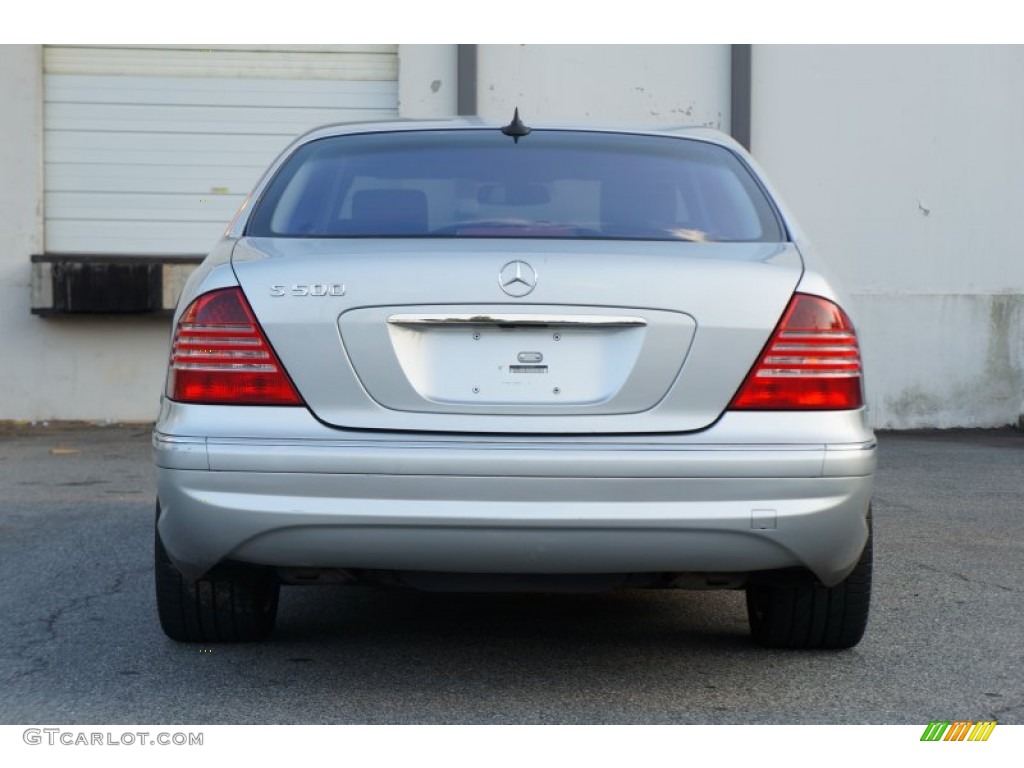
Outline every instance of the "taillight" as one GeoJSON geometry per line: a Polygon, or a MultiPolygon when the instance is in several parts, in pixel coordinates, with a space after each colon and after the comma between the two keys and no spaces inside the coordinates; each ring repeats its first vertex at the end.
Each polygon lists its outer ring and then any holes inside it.
{"type": "Polygon", "coordinates": [[[266,339],[239,287],[213,291],[197,298],[183,314],[176,328],[171,353],[167,392],[170,399],[192,403],[255,405],[301,405],[302,401],[266,339]]]}
{"type": "Polygon", "coordinates": [[[863,403],[861,360],[856,335],[850,319],[836,304],[823,298],[804,294],[795,294],[772,337],[730,405],[731,410],[839,410],[860,408],[863,403]]]}

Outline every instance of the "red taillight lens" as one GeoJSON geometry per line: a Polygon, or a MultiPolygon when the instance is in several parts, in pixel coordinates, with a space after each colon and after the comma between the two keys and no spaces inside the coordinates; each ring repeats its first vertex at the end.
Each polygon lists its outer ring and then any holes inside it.
{"type": "Polygon", "coordinates": [[[824,298],[802,294],[795,294],[768,344],[730,405],[731,410],[840,410],[860,408],[863,403],[861,363],[857,338],[851,321],[841,308],[824,298]]]}
{"type": "Polygon", "coordinates": [[[182,316],[175,331],[171,354],[167,393],[172,400],[193,403],[255,405],[302,405],[301,400],[266,339],[240,288],[230,288],[215,291],[202,295],[193,302],[182,316]]]}

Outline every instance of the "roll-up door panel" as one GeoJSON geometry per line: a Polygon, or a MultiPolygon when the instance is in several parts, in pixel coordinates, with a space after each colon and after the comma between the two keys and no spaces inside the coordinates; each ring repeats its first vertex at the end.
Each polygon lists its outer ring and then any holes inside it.
{"type": "Polygon", "coordinates": [[[208,251],[268,164],[295,136],[324,123],[397,117],[397,46],[220,46],[157,46],[125,47],[73,46],[45,48],[45,245],[49,253],[154,254],[201,254],[208,251]]]}

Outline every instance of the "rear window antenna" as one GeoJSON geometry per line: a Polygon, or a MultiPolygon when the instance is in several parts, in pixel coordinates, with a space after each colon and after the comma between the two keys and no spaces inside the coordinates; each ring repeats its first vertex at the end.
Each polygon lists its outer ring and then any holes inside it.
{"type": "Polygon", "coordinates": [[[502,133],[513,138],[515,143],[518,143],[518,139],[531,133],[532,129],[525,125],[521,120],[519,116],[518,107],[515,107],[514,114],[512,121],[507,125],[501,128],[502,133]]]}

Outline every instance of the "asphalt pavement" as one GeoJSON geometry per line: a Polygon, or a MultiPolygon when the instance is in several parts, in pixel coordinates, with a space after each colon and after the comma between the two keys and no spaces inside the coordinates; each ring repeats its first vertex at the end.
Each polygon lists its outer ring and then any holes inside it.
{"type": "Polygon", "coordinates": [[[171,642],[159,630],[154,606],[151,561],[154,484],[147,427],[80,427],[59,426],[0,428],[0,724],[77,723],[411,723],[568,724],[867,723],[922,724],[938,719],[1024,724],[1024,433],[1014,430],[882,433],[874,515],[876,570],[871,621],[864,642],[842,652],[787,652],[759,649],[749,639],[742,592],[626,592],[578,595],[458,595],[350,587],[285,587],[276,632],[267,643],[203,648],[171,642]]]}

